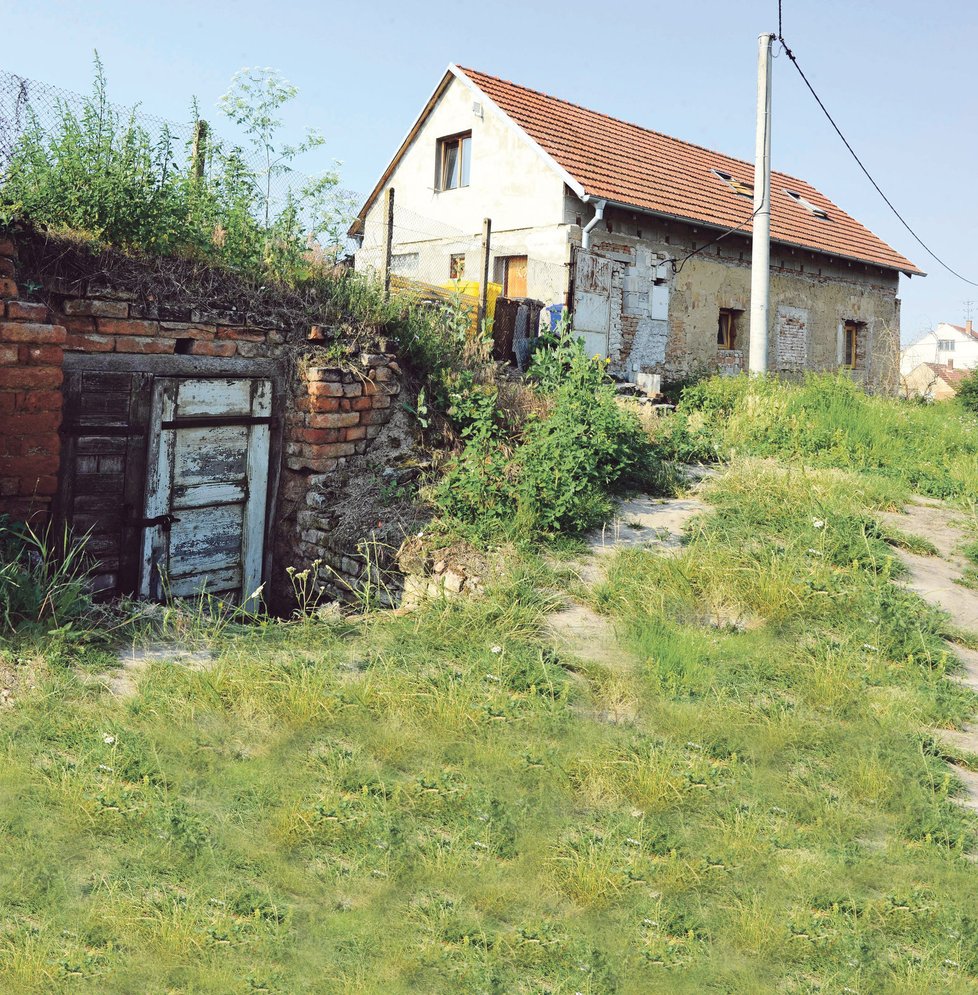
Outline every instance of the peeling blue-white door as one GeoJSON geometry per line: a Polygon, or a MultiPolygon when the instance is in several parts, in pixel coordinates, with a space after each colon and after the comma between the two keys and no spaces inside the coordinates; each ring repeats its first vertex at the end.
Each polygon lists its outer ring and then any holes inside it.
{"type": "Polygon", "coordinates": [[[195,595],[202,590],[250,605],[261,584],[268,486],[272,385],[271,380],[214,378],[202,379],[156,378],[153,389],[140,585],[140,595],[158,600],[195,595]]]}

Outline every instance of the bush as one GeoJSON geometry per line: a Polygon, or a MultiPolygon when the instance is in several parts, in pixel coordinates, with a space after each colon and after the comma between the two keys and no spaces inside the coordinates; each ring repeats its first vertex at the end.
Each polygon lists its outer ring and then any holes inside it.
{"type": "Polygon", "coordinates": [[[84,559],[84,542],[73,544],[67,530],[56,543],[51,528],[38,532],[29,525],[11,521],[8,516],[0,516],[0,632],[12,632],[25,623],[41,624],[46,627],[60,627],[78,618],[90,607],[88,571],[84,559]]]}
{"type": "Polygon", "coordinates": [[[978,372],[973,372],[961,382],[957,391],[957,398],[967,411],[978,413],[978,372]]]}
{"type": "Polygon", "coordinates": [[[518,429],[505,421],[499,410],[497,388],[457,379],[450,409],[466,442],[435,490],[435,502],[455,525],[483,540],[505,536],[526,539],[552,538],[562,533],[578,534],[602,519],[610,511],[610,495],[623,488],[647,485],[652,479],[656,463],[650,441],[635,416],[619,406],[601,363],[588,358],[580,344],[563,342],[558,353],[536,360],[531,370],[546,369],[547,396],[550,412],[547,417],[531,417],[518,429]]]}

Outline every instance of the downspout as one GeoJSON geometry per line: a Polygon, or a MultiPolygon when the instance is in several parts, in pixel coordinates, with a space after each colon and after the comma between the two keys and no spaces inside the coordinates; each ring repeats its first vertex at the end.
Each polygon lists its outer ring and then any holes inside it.
{"type": "MultiPolygon", "coordinates": [[[[594,216],[591,220],[582,230],[582,241],[581,246],[583,250],[588,250],[590,246],[590,234],[593,228],[603,219],[606,202],[605,200],[597,200],[594,202],[595,208],[595,212],[594,216]]],[[[585,195],[583,199],[585,203],[589,202],[589,196],[585,195]]]]}

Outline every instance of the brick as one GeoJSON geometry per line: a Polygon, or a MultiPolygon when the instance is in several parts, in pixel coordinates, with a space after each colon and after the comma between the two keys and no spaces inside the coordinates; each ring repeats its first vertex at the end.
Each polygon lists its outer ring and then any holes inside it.
{"type": "Polygon", "coordinates": [[[13,259],[1,256],[0,257],[0,277],[6,277],[13,278],[15,275],[15,265],[13,259]]]}
{"type": "Polygon", "coordinates": [[[357,413],[348,412],[337,412],[335,413],[312,414],[307,417],[307,423],[310,428],[342,428],[349,427],[359,424],[361,416],[357,413]]]}
{"type": "MultiPolygon", "coordinates": [[[[63,403],[63,393],[59,390],[32,390],[6,395],[0,394],[0,399],[6,396],[13,399],[10,409],[22,412],[31,411],[60,411],[63,403]]],[[[0,406],[0,411],[4,410],[0,406]]]]}
{"type": "Polygon", "coordinates": [[[129,314],[129,305],[121,301],[90,299],[67,299],[62,306],[65,315],[78,316],[91,316],[110,319],[120,319],[127,318],[129,314]]]}
{"type": "Polygon", "coordinates": [[[4,428],[5,433],[11,436],[27,436],[42,435],[48,432],[56,432],[61,423],[61,416],[59,412],[53,411],[24,414],[18,414],[12,415],[5,419],[4,428]]]}
{"type": "Polygon", "coordinates": [[[336,469],[338,463],[336,459],[319,458],[319,459],[306,458],[295,456],[289,456],[286,462],[289,469],[296,470],[311,470],[318,473],[327,473],[336,469]]]}
{"type": "Polygon", "coordinates": [[[139,336],[124,336],[120,335],[114,337],[114,350],[118,353],[143,354],[165,354],[173,352],[175,343],[173,339],[143,337],[139,336]]]}
{"type": "Polygon", "coordinates": [[[64,349],[69,351],[92,352],[111,352],[119,337],[93,334],[83,334],[69,333],[64,344],[64,349]]]}
{"type": "Polygon", "coordinates": [[[38,457],[18,457],[0,457],[0,476],[33,479],[50,474],[56,474],[58,469],[58,459],[52,456],[38,457]]]}
{"type": "Polygon", "coordinates": [[[306,378],[311,381],[317,381],[341,383],[343,378],[343,371],[333,367],[309,367],[306,372],[306,378]]]}
{"type": "Polygon", "coordinates": [[[259,330],[242,327],[236,327],[220,326],[217,330],[217,338],[224,340],[229,340],[251,342],[265,342],[267,337],[267,333],[259,330]]]}
{"type": "Polygon", "coordinates": [[[69,316],[62,319],[60,322],[66,329],[68,333],[80,333],[84,334],[95,333],[96,330],[95,319],[91,317],[73,317],[69,316]]]}
{"type": "Polygon", "coordinates": [[[370,399],[372,409],[377,410],[385,409],[391,407],[392,400],[389,395],[376,395],[370,399]]]}
{"type": "Polygon", "coordinates": [[[350,442],[365,439],[367,428],[366,426],[354,426],[343,430],[344,437],[344,441],[350,442]]]}
{"type": "Polygon", "coordinates": [[[352,383],[344,384],[343,391],[344,396],[350,398],[363,396],[363,386],[361,382],[357,381],[352,383]]]}
{"type": "Polygon", "coordinates": [[[17,285],[11,278],[0,278],[0,299],[13,299],[18,297],[19,293],[17,285]]]}
{"type": "Polygon", "coordinates": [[[108,318],[96,317],[96,328],[99,333],[143,338],[158,336],[160,329],[159,321],[108,318]]]}
{"type": "Polygon", "coordinates": [[[5,257],[12,257],[16,255],[16,248],[14,242],[9,237],[0,238],[0,256],[5,257]]]}
{"type": "Polygon", "coordinates": [[[356,411],[367,410],[373,408],[373,398],[367,397],[358,397],[352,399],[348,402],[350,410],[356,411]]]}
{"type": "Polygon", "coordinates": [[[20,454],[26,456],[55,456],[59,455],[60,441],[58,435],[53,433],[45,438],[32,437],[24,437],[18,440],[21,444],[20,454]]]}
{"type": "Polygon", "coordinates": [[[6,304],[6,314],[7,320],[17,320],[47,323],[48,315],[48,309],[47,304],[12,300],[6,304]]]}
{"type": "Polygon", "coordinates": [[[25,342],[41,344],[62,344],[66,337],[66,329],[62,326],[37,323],[3,322],[0,326],[0,341],[13,342],[25,342]]]}
{"type": "Polygon", "coordinates": [[[216,336],[217,326],[213,325],[179,322],[162,321],[160,324],[161,334],[171,335],[176,338],[189,338],[197,340],[213,340],[216,336]]]}
{"type": "Polygon", "coordinates": [[[60,346],[39,346],[29,345],[21,347],[22,352],[27,354],[21,359],[31,365],[41,365],[62,366],[64,349],[60,346]]]}
{"type": "Polygon", "coordinates": [[[17,345],[0,345],[0,366],[10,365],[9,366],[17,365],[19,361],[19,349],[17,345]]]}
{"type": "Polygon", "coordinates": [[[293,439],[300,443],[307,443],[315,445],[320,445],[344,441],[344,434],[349,429],[325,429],[303,428],[295,430],[292,434],[293,439]]]}
{"type": "Polygon", "coordinates": [[[337,412],[341,410],[341,400],[337,398],[324,397],[322,398],[312,398],[307,400],[307,410],[313,413],[324,413],[337,412]]]}
{"type": "Polygon", "coordinates": [[[221,342],[199,341],[193,343],[191,350],[192,355],[199,355],[217,357],[228,357],[235,354],[236,348],[234,342],[221,342]]]}
{"type": "Polygon", "coordinates": [[[342,442],[319,445],[303,444],[303,454],[311,459],[327,459],[353,455],[355,452],[354,444],[342,442]]]}
{"type": "Polygon", "coordinates": [[[34,476],[21,478],[19,490],[22,496],[53,496],[57,490],[57,461],[53,460],[54,472],[47,473],[34,476]]]}
{"type": "Polygon", "coordinates": [[[389,420],[392,413],[388,410],[381,409],[379,410],[374,410],[361,413],[360,418],[362,424],[367,425],[371,425],[386,424],[389,420]]]}
{"type": "Polygon", "coordinates": [[[61,386],[63,379],[62,369],[46,368],[18,368],[0,368],[0,389],[28,390],[34,388],[41,389],[61,386]]]}
{"type": "Polygon", "coordinates": [[[317,397],[340,397],[344,396],[344,387],[341,383],[320,381],[310,374],[322,372],[318,370],[309,370],[309,379],[308,392],[310,396],[317,397]]]}

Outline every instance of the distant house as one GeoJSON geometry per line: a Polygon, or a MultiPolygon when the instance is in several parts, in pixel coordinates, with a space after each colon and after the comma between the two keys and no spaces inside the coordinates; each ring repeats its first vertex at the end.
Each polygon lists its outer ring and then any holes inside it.
{"type": "Polygon", "coordinates": [[[971,375],[971,371],[948,367],[935,363],[923,362],[908,373],[901,376],[901,393],[908,397],[921,397],[927,400],[937,401],[949,399],[955,396],[962,381],[971,375]]]}
{"type": "Polygon", "coordinates": [[[972,319],[968,319],[964,326],[941,322],[931,331],[902,350],[900,361],[900,372],[903,378],[924,363],[935,364],[952,369],[972,370],[978,367],[978,333],[974,331],[972,319]]]}
{"type": "MultiPolygon", "coordinates": [[[[361,239],[355,266],[363,271],[383,266],[386,189],[396,191],[391,272],[436,283],[457,278],[480,281],[484,263],[479,235],[485,217],[493,222],[489,275],[509,298],[527,297],[568,306],[589,350],[609,358],[612,372],[631,380],[642,372],[674,377],[702,370],[739,371],[747,366],[753,165],[474,70],[450,65],[364,204],[350,234],[361,239]]],[[[788,374],[845,367],[860,378],[896,388],[900,326],[899,276],[923,275],[920,269],[803,180],[775,172],[772,177],[772,223],[769,369],[788,374]]]]}

